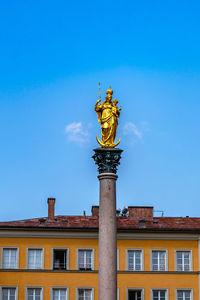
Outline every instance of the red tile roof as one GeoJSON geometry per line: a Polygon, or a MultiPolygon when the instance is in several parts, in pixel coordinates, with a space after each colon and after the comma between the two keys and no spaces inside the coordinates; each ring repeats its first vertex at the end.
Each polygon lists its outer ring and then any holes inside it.
{"type": "MultiPolygon", "coordinates": [[[[200,218],[180,217],[162,217],[146,218],[140,219],[142,218],[125,217],[119,216],[121,217],[117,217],[117,226],[118,230],[131,230],[136,231],[140,230],[157,231],[200,231],[200,218]]],[[[60,215],[51,220],[45,217],[46,218],[40,218],[30,219],[15,221],[4,222],[0,222],[0,229],[26,228],[39,229],[62,229],[93,230],[98,230],[98,217],[90,216],[70,216],[60,215]]]]}

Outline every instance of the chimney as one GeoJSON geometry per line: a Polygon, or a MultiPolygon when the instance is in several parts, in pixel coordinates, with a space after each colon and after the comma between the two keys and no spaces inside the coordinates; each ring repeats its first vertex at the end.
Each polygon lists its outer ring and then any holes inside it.
{"type": "Polygon", "coordinates": [[[99,216],[99,206],[92,206],[91,213],[92,211],[92,216],[97,217],[99,216]]]}
{"type": "Polygon", "coordinates": [[[54,198],[48,198],[47,202],[48,204],[48,219],[54,219],[55,215],[55,203],[56,199],[54,198]]]}
{"type": "Polygon", "coordinates": [[[153,218],[153,206],[130,206],[128,207],[129,213],[129,217],[138,218],[153,218]]]}

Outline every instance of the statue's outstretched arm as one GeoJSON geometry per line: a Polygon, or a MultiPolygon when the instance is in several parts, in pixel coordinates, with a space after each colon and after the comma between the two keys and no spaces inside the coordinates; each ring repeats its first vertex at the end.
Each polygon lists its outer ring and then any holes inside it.
{"type": "Polygon", "coordinates": [[[101,99],[99,99],[98,101],[97,99],[95,106],[100,102],[101,102],[101,99]]]}
{"type": "Polygon", "coordinates": [[[98,103],[102,101],[101,100],[100,98],[97,102],[96,100],[95,109],[95,111],[99,111],[101,108],[101,103],[99,106],[98,103]]]}

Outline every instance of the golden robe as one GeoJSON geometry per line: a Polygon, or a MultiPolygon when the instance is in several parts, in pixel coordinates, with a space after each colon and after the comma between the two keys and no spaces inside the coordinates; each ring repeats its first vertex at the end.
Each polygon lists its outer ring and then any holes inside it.
{"type": "Polygon", "coordinates": [[[102,143],[107,146],[111,146],[114,145],[114,140],[115,140],[118,123],[117,118],[118,118],[120,113],[117,107],[112,102],[104,101],[103,103],[95,106],[95,112],[96,110],[98,116],[98,120],[101,124],[101,133],[102,143]]]}

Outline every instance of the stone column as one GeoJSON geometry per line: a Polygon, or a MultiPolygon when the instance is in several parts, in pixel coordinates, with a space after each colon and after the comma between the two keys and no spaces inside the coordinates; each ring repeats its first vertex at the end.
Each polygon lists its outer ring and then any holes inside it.
{"type": "Polygon", "coordinates": [[[117,300],[117,237],[116,214],[116,181],[118,176],[116,174],[118,164],[119,165],[122,149],[113,149],[99,148],[94,150],[95,153],[93,157],[98,167],[99,174],[98,177],[100,185],[99,202],[99,300],[117,300]]]}

